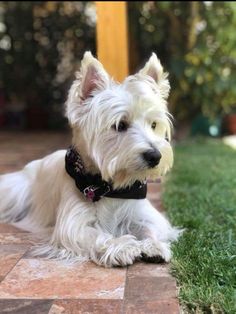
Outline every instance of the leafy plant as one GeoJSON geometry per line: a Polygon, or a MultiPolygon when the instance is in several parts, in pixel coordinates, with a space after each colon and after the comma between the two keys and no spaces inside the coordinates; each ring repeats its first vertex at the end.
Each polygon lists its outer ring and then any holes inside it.
{"type": "Polygon", "coordinates": [[[176,118],[180,120],[192,118],[200,112],[204,115],[211,118],[231,111],[236,108],[236,90],[234,86],[236,79],[236,40],[235,36],[236,22],[236,4],[232,2],[202,2],[196,1],[182,2],[178,1],[160,2],[147,1],[129,3],[129,11],[132,42],[136,48],[136,62],[133,67],[149,56],[151,51],[156,51],[169,72],[172,88],[170,99],[170,107],[176,118]]]}

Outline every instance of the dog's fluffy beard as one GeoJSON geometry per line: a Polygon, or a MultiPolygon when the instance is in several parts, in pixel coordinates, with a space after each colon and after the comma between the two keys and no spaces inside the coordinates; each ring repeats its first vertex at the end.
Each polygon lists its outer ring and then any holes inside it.
{"type": "MultiPolygon", "coordinates": [[[[51,257],[72,259],[77,261],[92,260],[98,264],[106,266],[131,264],[142,256],[152,259],[156,257],[168,261],[171,255],[170,248],[170,243],[177,238],[179,231],[171,226],[165,217],[154,208],[147,199],[135,200],[104,198],[95,203],[89,202],[77,189],[73,180],[65,171],[65,151],[58,151],[40,160],[31,162],[21,171],[7,175],[0,176],[0,219],[16,223],[20,227],[30,230],[44,231],[47,236],[46,242],[37,252],[51,257]]],[[[115,83],[108,75],[100,63],[88,51],[82,60],[81,69],[70,89],[66,106],[66,114],[73,131],[72,143],[80,154],[84,163],[86,170],[91,173],[101,173],[103,179],[113,183],[114,188],[129,186],[136,180],[154,179],[165,174],[173,164],[173,153],[169,143],[170,137],[171,125],[166,103],[169,91],[169,83],[160,63],[154,53],[142,70],[135,75],[129,77],[121,84],[115,83]],[[142,155],[152,149],[158,151],[161,155],[160,163],[155,166],[150,167],[142,155]],[[120,129],[121,120],[126,127],[120,129]],[[152,127],[154,121],[157,128],[152,127]]]]}
{"type": "Polygon", "coordinates": [[[74,83],[70,91],[67,106],[67,115],[74,131],[74,144],[79,151],[87,155],[85,160],[100,172],[104,180],[113,182],[115,188],[122,187],[133,184],[137,180],[154,179],[165,174],[171,168],[173,161],[172,149],[169,143],[171,124],[166,102],[169,91],[169,83],[156,56],[152,56],[144,69],[137,74],[129,77],[121,84],[117,84],[110,79],[100,64],[88,53],[83,61],[81,72],[77,74],[78,79],[74,83]],[[143,153],[151,149],[156,149],[160,152],[162,157],[159,164],[151,169],[143,158],[143,153]],[[120,121],[124,121],[127,125],[127,129],[121,132],[117,131],[120,121]],[[152,129],[152,122],[156,122],[156,129],[152,129]]]}

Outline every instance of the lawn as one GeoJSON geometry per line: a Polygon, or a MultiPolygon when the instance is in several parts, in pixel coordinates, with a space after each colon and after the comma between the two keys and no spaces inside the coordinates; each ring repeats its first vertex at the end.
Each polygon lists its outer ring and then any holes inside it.
{"type": "Polygon", "coordinates": [[[171,174],[167,177],[163,197],[163,203],[172,222],[176,225],[186,228],[178,243],[173,246],[174,257],[172,263],[172,272],[176,279],[180,288],[179,297],[185,313],[236,313],[236,185],[236,151],[222,144],[221,140],[203,139],[189,140],[180,144],[175,147],[175,164],[171,174]]]}

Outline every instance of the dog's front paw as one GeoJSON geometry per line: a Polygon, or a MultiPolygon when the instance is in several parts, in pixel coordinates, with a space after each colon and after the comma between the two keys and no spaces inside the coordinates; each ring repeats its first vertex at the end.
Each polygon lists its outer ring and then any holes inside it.
{"type": "Polygon", "coordinates": [[[141,249],[139,243],[134,236],[127,235],[119,238],[111,239],[106,241],[106,245],[101,251],[97,251],[92,254],[92,260],[98,264],[106,267],[119,266],[125,266],[133,264],[133,262],[141,257],[141,249]]]}
{"type": "Polygon", "coordinates": [[[151,239],[146,239],[142,241],[141,242],[141,250],[142,254],[141,255],[141,259],[147,262],[155,263],[168,262],[169,262],[171,258],[171,254],[170,245],[167,243],[156,241],[150,238],[151,239]]]}
{"type": "Polygon", "coordinates": [[[122,248],[113,254],[110,255],[108,259],[109,260],[108,264],[112,266],[126,266],[131,265],[133,264],[135,260],[139,259],[141,256],[141,251],[139,247],[137,246],[131,246],[127,245],[127,246],[122,248]]]}

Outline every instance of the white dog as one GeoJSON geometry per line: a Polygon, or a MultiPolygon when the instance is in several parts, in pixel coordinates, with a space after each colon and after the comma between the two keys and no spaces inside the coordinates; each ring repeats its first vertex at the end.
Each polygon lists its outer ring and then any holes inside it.
{"type": "Polygon", "coordinates": [[[48,257],[61,258],[78,261],[91,260],[100,265],[107,267],[118,265],[128,265],[141,258],[160,259],[167,261],[171,259],[170,243],[177,238],[179,231],[171,226],[167,219],[154,208],[146,198],[146,179],[162,176],[172,167],[173,153],[169,142],[171,126],[166,102],[169,92],[169,82],[158,59],[154,53],[144,67],[137,74],[127,77],[122,84],[115,83],[108,75],[99,61],[92,56],[90,52],[86,52],[82,61],[80,70],[70,90],[66,107],[66,113],[73,131],[72,145],[67,152],[62,150],[30,163],[21,171],[0,176],[0,219],[32,231],[45,231],[45,244],[40,249],[40,254],[46,253],[48,257]]]}

